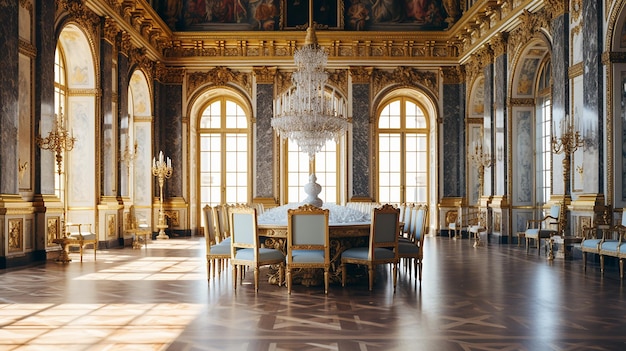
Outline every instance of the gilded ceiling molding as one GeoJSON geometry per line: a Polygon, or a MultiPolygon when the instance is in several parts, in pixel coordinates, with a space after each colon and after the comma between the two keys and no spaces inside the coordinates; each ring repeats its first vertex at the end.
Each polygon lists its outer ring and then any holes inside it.
{"type": "Polygon", "coordinates": [[[428,71],[422,71],[412,68],[402,66],[393,71],[375,70],[373,73],[373,96],[377,95],[384,89],[390,86],[398,86],[396,85],[420,88],[420,89],[427,88],[436,98],[438,95],[438,82],[436,73],[428,71]]]}
{"type": "Polygon", "coordinates": [[[258,84],[273,84],[277,72],[277,68],[275,67],[270,67],[265,66],[261,67],[254,67],[253,70],[257,85],[258,84]]]}
{"type": "Polygon", "coordinates": [[[218,86],[237,85],[249,95],[251,95],[252,91],[251,77],[249,73],[239,72],[234,71],[226,67],[220,66],[205,72],[193,72],[188,74],[187,83],[187,95],[189,96],[199,87],[211,83],[218,86]]]}
{"type": "Polygon", "coordinates": [[[370,83],[370,80],[373,72],[373,68],[371,67],[356,66],[351,66],[349,69],[351,79],[353,84],[366,84],[370,83]]]}
{"type": "Polygon", "coordinates": [[[114,20],[107,16],[104,20],[103,32],[103,36],[105,40],[112,44],[115,44],[117,39],[117,35],[119,34],[120,30],[117,24],[114,20]]]}
{"type": "Polygon", "coordinates": [[[617,25],[619,17],[618,17],[621,13],[621,9],[625,6],[626,0],[617,0],[618,2],[613,8],[611,12],[606,25],[607,31],[605,37],[605,45],[604,50],[609,51],[613,49],[612,43],[614,39],[614,35],[613,31],[616,30],[620,32],[621,28],[617,28],[617,25]]]}
{"type": "Polygon", "coordinates": [[[611,64],[614,63],[626,63],[626,52],[620,52],[610,51],[608,52],[604,52],[601,56],[601,60],[602,64],[606,66],[611,64]]]}
{"type": "Polygon", "coordinates": [[[177,68],[167,67],[160,63],[155,65],[155,79],[164,84],[178,84],[182,85],[183,81],[184,74],[185,72],[183,68],[177,68]]]}
{"type": "Polygon", "coordinates": [[[509,106],[534,106],[536,103],[534,99],[532,98],[509,98],[509,106]]]}
{"type": "Polygon", "coordinates": [[[494,57],[497,57],[502,55],[506,53],[507,47],[508,33],[504,32],[500,32],[495,35],[492,39],[490,43],[490,45],[493,51],[494,57]]]}
{"type": "Polygon", "coordinates": [[[459,66],[446,66],[441,68],[442,73],[443,77],[443,84],[459,84],[463,82],[465,78],[464,75],[463,68],[459,66]]]}

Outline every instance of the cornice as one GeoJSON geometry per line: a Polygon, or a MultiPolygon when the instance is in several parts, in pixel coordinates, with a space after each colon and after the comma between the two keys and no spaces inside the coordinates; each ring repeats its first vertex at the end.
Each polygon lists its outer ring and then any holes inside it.
{"type": "Polygon", "coordinates": [[[276,75],[277,69],[276,67],[271,67],[264,66],[260,67],[254,67],[253,70],[257,85],[258,84],[270,84],[274,83],[274,79],[276,75]]]}
{"type": "Polygon", "coordinates": [[[373,72],[373,68],[371,67],[354,66],[349,68],[351,79],[353,84],[366,84],[370,83],[370,80],[373,72]]]}

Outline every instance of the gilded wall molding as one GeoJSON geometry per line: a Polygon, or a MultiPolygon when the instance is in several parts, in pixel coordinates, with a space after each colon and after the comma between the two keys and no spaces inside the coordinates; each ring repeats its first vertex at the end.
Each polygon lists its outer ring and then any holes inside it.
{"type": "Polygon", "coordinates": [[[133,48],[131,40],[131,36],[128,32],[124,31],[122,31],[120,37],[119,35],[118,49],[120,53],[125,54],[128,58],[131,54],[131,52],[133,48]]]}
{"type": "Polygon", "coordinates": [[[277,71],[277,67],[270,67],[264,66],[262,67],[253,67],[253,70],[257,85],[258,84],[273,84],[277,71]]]}
{"type": "Polygon", "coordinates": [[[604,66],[608,65],[612,63],[625,63],[626,61],[626,52],[607,51],[609,52],[603,52],[601,56],[601,61],[604,66]]]}
{"type": "Polygon", "coordinates": [[[571,19],[573,20],[577,20],[581,18],[582,12],[582,0],[572,0],[570,6],[571,19]]]}
{"type": "Polygon", "coordinates": [[[509,98],[509,106],[533,106],[536,104],[534,99],[532,98],[509,98]]]}
{"type": "Polygon", "coordinates": [[[103,32],[103,38],[113,45],[115,45],[117,41],[117,37],[120,31],[120,30],[117,24],[114,20],[109,17],[105,17],[104,21],[103,32]]]}
{"type": "Polygon", "coordinates": [[[57,0],[57,19],[61,13],[66,12],[72,20],[79,24],[82,28],[90,33],[92,38],[98,37],[98,31],[101,21],[100,17],[93,13],[90,9],[83,5],[82,0],[57,0]]]}
{"type": "Polygon", "coordinates": [[[521,46],[527,43],[529,39],[541,33],[542,29],[544,29],[551,33],[551,18],[548,16],[547,11],[543,10],[533,13],[529,12],[528,10],[524,9],[519,15],[518,17],[520,21],[520,26],[510,33],[509,42],[510,48],[516,51],[521,46]]]}
{"type": "Polygon", "coordinates": [[[551,16],[549,17],[554,18],[564,14],[567,10],[567,4],[568,0],[545,0],[545,6],[546,10],[551,16]]]}
{"type": "Polygon", "coordinates": [[[346,98],[348,94],[348,70],[346,69],[341,70],[337,70],[328,72],[328,82],[332,83],[332,85],[338,89],[346,98]]]}
{"type": "Polygon", "coordinates": [[[183,68],[177,68],[167,67],[160,63],[155,65],[154,73],[155,75],[155,79],[164,84],[178,84],[182,85],[184,77],[185,71],[183,68]]]}
{"type": "Polygon", "coordinates": [[[390,86],[400,86],[420,88],[427,88],[436,98],[438,95],[438,81],[436,73],[429,71],[423,71],[413,68],[403,66],[391,71],[379,70],[375,70],[373,74],[373,95],[376,96],[384,89],[390,86]]]}
{"type": "MultiPolygon", "coordinates": [[[[145,48],[138,48],[136,49],[132,49],[127,52],[129,58],[129,62],[131,67],[135,65],[139,67],[147,76],[148,81],[152,80],[153,73],[155,70],[156,63],[151,60],[147,57],[145,48]]],[[[182,83],[182,77],[181,80],[182,83]]]]}
{"type": "Polygon", "coordinates": [[[461,66],[446,66],[441,68],[443,79],[443,84],[458,84],[462,83],[465,79],[463,69],[461,66]]]}
{"type": "Polygon", "coordinates": [[[500,32],[495,35],[490,42],[490,45],[493,51],[493,54],[494,58],[502,55],[506,53],[507,47],[508,33],[504,32],[500,32]]]}
{"type": "Polygon", "coordinates": [[[19,47],[19,53],[24,55],[27,56],[32,59],[36,58],[37,54],[37,50],[35,46],[30,43],[25,41],[21,38],[20,38],[18,43],[19,47]]]}
{"type": "Polygon", "coordinates": [[[60,236],[60,227],[59,223],[60,219],[59,217],[48,217],[47,220],[46,232],[47,246],[52,245],[54,245],[53,240],[60,236]]]}
{"type": "Polygon", "coordinates": [[[240,72],[234,71],[226,67],[220,66],[205,72],[192,72],[188,74],[187,83],[187,94],[188,96],[199,87],[210,83],[214,85],[220,86],[237,85],[250,96],[252,92],[252,88],[251,77],[249,73],[240,72]]]}
{"type": "Polygon", "coordinates": [[[23,251],[23,219],[21,218],[8,219],[8,252],[18,252],[23,251]]]}
{"type": "Polygon", "coordinates": [[[19,0],[19,2],[20,6],[24,8],[28,11],[29,11],[32,16],[33,6],[33,4],[31,0],[19,0]]]}
{"type": "Polygon", "coordinates": [[[278,71],[276,77],[276,96],[280,96],[281,95],[286,91],[293,85],[292,80],[292,72],[280,71],[278,71]]]}
{"type": "Polygon", "coordinates": [[[369,84],[373,73],[373,68],[371,67],[356,66],[352,66],[349,68],[351,80],[353,84],[369,84]]]}
{"type": "Polygon", "coordinates": [[[571,78],[577,77],[583,75],[584,66],[582,61],[578,63],[573,65],[569,67],[568,72],[568,78],[573,79],[571,78]]]}

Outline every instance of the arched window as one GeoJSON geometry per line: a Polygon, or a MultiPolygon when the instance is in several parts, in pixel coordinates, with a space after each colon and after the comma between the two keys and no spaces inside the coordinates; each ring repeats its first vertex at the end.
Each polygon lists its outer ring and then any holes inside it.
{"type": "Polygon", "coordinates": [[[220,97],[209,102],[207,106],[202,113],[199,126],[200,170],[200,177],[201,199],[202,206],[208,204],[212,206],[225,203],[250,203],[249,193],[249,170],[250,166],[249,153],[250,132],[248,118],[241,105],[227,97],[220,97]]]}
{"type": "MultiPolygon", "coordinates": [[[[65,54],[61,46],[57,45],[55,52],[55,66],[54,77],[55,77],[54,88],[55,119],[66,124],[66,99],[68,95],[66,64],[65,54]]],[[[65,202],[65,161],[67,158],[65,154],[60,160],[62,164],[56,166],[60,168],[60,172],[55,168],[55,195],[65,202]]]]}
{"type": "Polygon", "coordinates": [[[428,198],[428,123],[422,108],[412,99],[405,97],[398,97],[384,103],[379,115],[377,128],[378,150],[377,164],[378,174],[378,202],[385,203],[427,202],[428,198]]]}
{"type": "Polygon", "coordinates": [[[551,174],[552,170],[552,152],[551,141],[552,133],[551,129],[552,121],[551,90],[551,68],[550,61],[545,61],[544,65],[540,69],[537,90],[537,129],[538,156],[537,175],[538,182],[537,187],[540,191],[537,195],[539,203],[543,204],[549,201],[552,191],[552,178],[551,174]]]}

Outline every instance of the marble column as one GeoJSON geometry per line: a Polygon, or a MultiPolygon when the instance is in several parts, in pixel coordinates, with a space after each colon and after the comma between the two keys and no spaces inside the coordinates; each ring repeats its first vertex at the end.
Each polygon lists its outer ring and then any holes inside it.
{"type": "Polygon", "coordinates": [[[18,132],[19,78],[18,64],[19,50],[19,36],[18,21],[20,4],[16,1],[0,2],[0,39],[0,52],[2,52],[2,58],[0,66],[0,77],[2,77],[2,84],[0,90],[0,149],[2,153],[0,160],[0,194],[18,194],[18,175],[17,171],[18,157],[17,138],[18,132]]]}
{"type": "MultiPolygon", "coordinates": [[[[102,152],[101,177],[103,196],[116,196],[116,178],[118,157],[116,157],[115,130],[115,125],[113,107],[113,83],[111,79],[101,79],[100,85],[102,93],[101,100],[101,112],[102,116],[101,127],[101,148],[102,152]]],[[[112,77],[113,53],[113,47],[110,41],[102,37],[100,44],[100,77],[112,77]]]]}
{"type": "Polygon", "coordinates": [[[364,71],[357,69],[351,69],[352,85],[352,168],[351,172],[352,180],[352,190],[348,198],[348,202],[354,198],[373,199],[371,184],[371,180],[372,158],[370,153],[371,147],[370,141],[371,137],[370,111],[371,109],[370,86],[369,79],[371,75],[371,70],[364,71]]]}
{"type": "Polygon", "coordinates": [[[443,103],[442,116],[443,124],[441,129],[442,141],[442,145],[441,154],[443,155],[442,164],[443,187],[442,192],[443,197],[464,197],[466,192],[465,181],[465,157],[466,153],[465,146],[465,109],[466,103],[465,99],[466,91],[465,83],[460,82],[459,76],[454,69],[445,69],[444,74],[443,93],[442,97],[443,103]]]}
{"type": "Polygon", "coordinates": [[[255,142],[256,146],[255,163],[255,181],[254,198],[277,198],[274,193],[274,160],[278,159],[274,153],[275,149],[274,145],[275,141],[274,132],[271,125],[271,121],[273,114],[273,82],[270,84],[264,83],[256,85],[256,109],[257,113],[256,120],[256,138],[255,142]]]}
{"type": "MultiPolygon", "coordinates": [[[[552,75],[553,79],[552,96],[552,117],[554,125],[560,126],[562,121],[569,112],[570,101],[568,69],[569,69],[569,15],[566,13],[553,19],[552,23],[553,37],[552,60],[552,75]]],[[[555,155],[553,165],[553,194],[569,194],[569,189],[563,189],[563,178],[562,155],[555,155]]]]}
{"type": "MultiPolygon", "coordinates": [[[[159,151],[163,151],[164,155],[171,158],[173,171],[170,179],[166,180],[164,187],[164,197],[183,197],[183,141],[182,118],[182,83],[170,83],[166,84],[157,81],[155,84],[155,96],[157,96],[155,122],[155,135],[158,137],[154,144],[154,154],[158,155],[159,151]]],[[[158,190],[158,185],[154,187],[158,190]]]]}
{"type": "Polygon", "coordinates": [[[603,38],[602,17],[603,11],[601,2],[593,1],[583,1],[582,18],[584,18],[582,31],[583,43],[583,61],[584,65],[583,76],[584,85],[583,90],[583,112],[577,116],[581,119],[577,125],[585,126],[586,130],[582,131],[584,138],[591,142],[586,142],[583,151],[584,155],[583,166],[584,172],[583,185],[585,193],[598,193],[604,190],[604,177],[603,151],[601,147],[604,137],[603,131],[604,111],[603,91],[604,91],[601,62],[601,56],[603,48],[603,38]]]}

